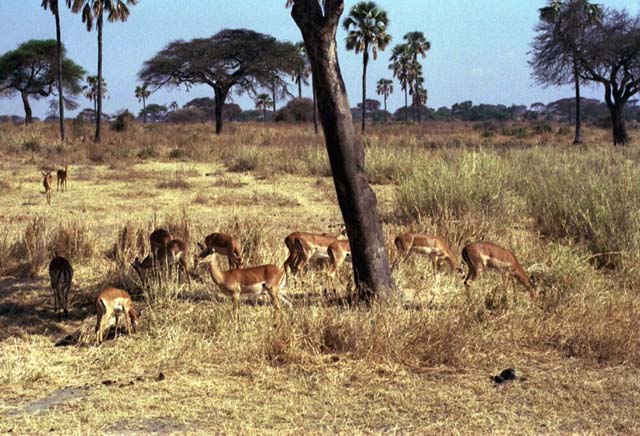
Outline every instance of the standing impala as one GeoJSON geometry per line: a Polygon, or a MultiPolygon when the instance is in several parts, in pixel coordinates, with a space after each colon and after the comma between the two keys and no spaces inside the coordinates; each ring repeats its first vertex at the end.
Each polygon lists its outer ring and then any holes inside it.
{"type": "Polygon", "coordinates": [[[40,171],[43,176],[43,182],[42,182],[45,190],[46,198],[48,205],[50,205],[51,201],[52,185],[52,181],[53,179],[51,174],[51,170],[47,170],[49,171],[40,171]]]}
{"type": "Polygon", "coordinates": [[[64,168],[64,170],[61,169],[57,170],[57,191],[59,191],[62,187],[62,192],[66,192],[67,186],[68,171],[68,167],[65,163],[64,168]]]}
{"type": "Polygon", "coordinates": [[[124,314],[125,326],[126,330],[129,335],[133,332],[137,332],[139,325],[139,313],[135,310],[130,296],[126,291],[115,288],[106,288],[95,298],[95,306],[97,315],[96,334],[96,345],[102,344],[104,332],[113,324],[112,317],[115,317],[116,335],[117,338],[117,331],[120,315],[124,314]]]}
{"type": "Polygon", "coordinates": [[[72,284],[73,270],[68,260],[63,257],[55,256],[49,265],[49,273],[51,281],[51,286],[54,292],[55,308],[55,312],[60,320],[60,311],[64,311],[65,318],[68,317],[67,301],[69,292],[72,284]]]}
{"type": "Polygon", "coordinates": [[[215,249],[197,243],[202,251],[196,258],[197,262],[206,264],[213,281],[223,294],[233,299],[234,318],[238,319],[238,308],[241,295],[257,296],[265,291],[269,294],[275,309],[275,315],[277,320],[281,310],[280,301],[290,306],[288,300],[279,293],[286,285],[286,275],[284,269],[272,264],[240,269],[234,269],[224,272],[219,269],[215,256],[215,249]]]}
{"type": "Polygon", "coordinates": [[[523,285],[529,293],[532,300],[536,297],[535,287],[536,285],[533,276],[528,277],[520,264],[512,252],[493,243],[489,242],[477,242],[465,246],[462,251],[462,258],[467,265],[469,270],[464,282],[467,293],[467,297],[470,298],[469,288],[472,281],[476,279],[485,268],[491,269],[505,276],[509,276],[513,277],[523,285]]]}
{"type": "Polygon", "coordinates": [[[329,259],[327,250],[329,245],[338,240],[332,236],[324,235],[320,235],[312,233],[295,232],[288,235],[285,239],[285,244],[289,251],[289,256],[285,261],[284,266],[286,270],[287,266],[295,275],[301,268],[309,262],[322,259],[329,259]]]}
{"type": "Polygon", "coordinates": [[[205,237],[205,246],[219,254],[228,258],[229,269],[236,269],[241,267],[242,263],[241,250],[240,245],[232,236],[220,233],[213,233],[205,237]]]}
{"type": "Polygon", "coordinates": [[[327,250],[330,262],[329,272],[331,275],[335,275],[339,267],[345,262],[351,262],[351,254],[350,245],[348,240],[337,240],[330,244],[327,250]]]}
{"type": "Polygon", "coordinates": [[[149,238],[150,240],[151,253],[155,256],[160,248],[165,248],[169,242],[174,238],[171,233],[164,229],[160,228],[155,230],[151,233],[149,238]]]}
{"type": "Polygon", "coordinates": [[[460,264],[460,262],[448,245],[444,240],[436,236],[432,236],[413,233],[408,232],[400,235],[396,238],[394,242],[398,252],[398,256],[395,263],[399,262],[402,257],[408,256],[412,253],[418,253],[428,256],[432,262],[435,271],[443,260],[447,262],[452,271],[457,271],[461,274],[463,274],[460,264]]]}
{"type": "Polygon", "coordinates": [[[147,272],[152,269],[159,268],[168,268],[176,265],[181,269],[185,276],[188,283],[190,284],[190,278],[187,263],[187,247],[185,242],[179,239],[173,239],[167,243],[165,247],[158,249],[155,254],[147,256],[141,263],[137,256],[131,265],[140,277],[143,283],[146,283],[147,272]]]}

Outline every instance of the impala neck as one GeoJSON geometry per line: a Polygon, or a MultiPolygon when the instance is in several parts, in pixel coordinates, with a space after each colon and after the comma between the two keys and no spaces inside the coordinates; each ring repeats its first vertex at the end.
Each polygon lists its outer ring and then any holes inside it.
{"type": "Polygon", "coordinates": [[[211,256],[211,259],[207,262],[207,266],[212,279],[215,284],[218,285],[222,283],[223,281],[223,275],[219,268],[215,259],[215,256],[211,256]]]}

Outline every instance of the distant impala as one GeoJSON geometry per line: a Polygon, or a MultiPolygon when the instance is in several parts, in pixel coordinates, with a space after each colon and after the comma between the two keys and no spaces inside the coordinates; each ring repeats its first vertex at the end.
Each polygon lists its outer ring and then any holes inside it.
{"type": "Polygon", "coordinates": [[[396,237],[394,242],[398,252],[398,256],[396,263],[403,257],[407,256],[414,252],[428,256],[432,261],[434,270],[437,268],[442,260],[447,262],[452,271],[456,271],[462,274],[462,270],[460,266],[460,262],[447,243],[442,239],[436,236],[432,236],[413,233],[405,233],[396,237]]]}

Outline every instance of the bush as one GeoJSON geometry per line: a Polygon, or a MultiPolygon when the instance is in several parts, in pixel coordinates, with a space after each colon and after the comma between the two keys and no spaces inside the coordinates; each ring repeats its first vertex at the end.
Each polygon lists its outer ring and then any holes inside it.
{"type": "Polygon", "coordinates": [[[111,126],[112,129],[118,132],[123,132],[129,130],[133,125],[135,121],[135,117],[127,109],[125,111],[119,114],[114,121],[111,126]]]}

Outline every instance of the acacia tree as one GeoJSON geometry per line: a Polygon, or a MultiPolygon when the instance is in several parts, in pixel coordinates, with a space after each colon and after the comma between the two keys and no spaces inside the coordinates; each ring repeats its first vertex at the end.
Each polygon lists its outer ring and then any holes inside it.
{"type": "MultiPolygon", "coordinates": [[[[127,20],[130,13],[127,5],[136,5],[139,0],[70,0],[72,13],[77,13],[81,12],[82,18],[82,22],[86,24],[87,31],[91,31],[96,21],[98,48],[98,69],[97,74],[98,82],[102,81],[102,70],[103,58],[102,54],[104,14],[107,13],[107,19],[110,23],[118,21],[123,22],[127,20]]],[[[102,101],[103,99],[101,87],[97,87],[96,106],[96,129],[94,141],[100,143],[101,137],[102,101]]]]}
{"type": "Polygon", "coordinates": [[[381,226],[377,211],[377,203],[375,194],[369,185],[364,163],[364,148],[356,136],[345,86],[340,70],[336,40],[336,33],[344,7],[344,0],[325,0],[322,5],[316,0],[292,0],[292,17],[301,31],[310,60],[317,94],[319,111],[338,199],[351,247],[355,283],[360,299],[368,301],[375,297],[384,300],[395,294],[396,287],[391,277],[388,258],[381,226]]]}
{"type": "MultiPolygon", "coordinates": [[[[59,4],[58,0],[42,0],[41,5],[45,10],[49,9],[54,17],[56,28],[56,43],[57,65],[57,79],[58,101],[58,111],[61,140],[65,141],[64,111],[64,96],[62,80],[62,60],[63,56],[61,34],[60,17],[58,4],[59,4]]],[[[67,5],[69,6],[71,0],[66,0],[67,5]]]]}
{"type": "Polygon", "coordinates": [[[135,89],[135,95],[139,102],[141,101],[143,105],[143,121],[145,125],[147,122],[146,99],[152,94],[148,89],[148,85],[146,83],[141,86],[137,86],[135,89]]]}
{"type": "Polygon", "coordinates": [[[205,85],[214,89],[216,133],[221,134],[223,123],[223,106],[231,90],[235,87],[238,93],[246,92],[255,97],[257,88],[271,88],[274,79],[273,70],[290,74],[291,65],[284,59],[278,56],[281,43],[271,36],[245,29],[225,29],[208,38],[199,38],[188,41],[178,40],[170,43],[152,58],[146,61],[139,75],[140,79],[156,89],[165,86],[185,86],[189,88],[195,85],[205,85]]]}
{"type": "Polygon", "coordinates": [[[405,124],[408,124],[408,92],[411,85],[411,81],[413,66],[412,60],[406,44],[398,44],[393,48],[389,67],[393,72],[393,76],[398,79],[401,85],[401,89],[404,91],[405,101],[405,124]]]}
{"type": "Polygon", "coordinates": [[[576,96],[575,102],[576,110],[574,144],[582,143],[580,83],[580,63],[578,57],[579,52],[589,28],[596,25],[602,19],[602,7],[587,0],[551,0],[547,5],[539,10],[539,22],[535,29],[537,34],[532,44],[532,59],[529,63],[533,70],[533,75],[537,82],[544,86],[558,86],[573,83],[576,96]]]}
{"type": "Polygon", "coordinates": [[[625,10],[607,9],[603,14],[602,21],[588,29],[583,42],[578,48],[577,55],[580,65],[580,75],[582,79],[599,83],[603,85],[605,93],[604,98],[610,113],[612,124],[613,141],[614,145],[627,145],[630,140],[626,128],[624,117],[624,108],[628,101],[640,91],[640,16],[631,17],[625,10]]]}
{"type": "Polygon", "coordinates": [[[414,31],[404,35],[403,39],[405,40],[406,48],[412,59],[412,69],[413,73],[412,78],[412,94],[414,97],[414,110],[417,115],[417,121],[420,125],[420,106],[419,99],[420,89],[424,80],[422,73],[422,66],[417,58],[420,56],[424,59],[426,57],[426,53],[431,47],[431,43],[426,38],[422,32],[414,31]]]}
{"type": "MultiPolygon", "coordinates": [[[[352,7],[349,14],[345,19],[343,23],[343,27],[348,33],[346,40],[346,46],[347,50],[354,50],[356,54],[362,52],[363,60],[362,89],[362,101],[363,107],[366,100],[366,73],[369,60],[369,51],[371,50],[374,60],[376,60],[378,50],[383,51],[391,40],[391,36],[387,32],[389,20],[386,12],[378,7],[376,3],[371,1],[361,1],[352,7]]],[[[362,115],[362,132],[365,132],[365,113],[363,110],[362,115]]]]}
{"type": "Polygon", "coordinates": [[[393,84],[392,80],[383,78],[378,80],[377,85],[377,94],[383,96],[384,104],[384,122],[387,123],[387,99],[393,92],[393,84]]]}
{"type": "MultiPolygon", "coordinates": [[[[30,96],[36,99],[45,98],[56,94],[58,65],[57,44],[55,40],[31,40],[21,44],[15,49],[6,53],[0,57],[0,95],[11,97],[15,94],[20,94],[25,112],[25,124],[31,124],[33,117],[29,100],[30,96]]],[[[62,88],[66,89],[69,95],[74,96],[81,92],[81,80],[85,73],[84,69],[66,57],[66,51],[63,45],[61,49],[62,57],[62,88]]],[[[65,98],[64,103],[69,108],[73,108],[74,102],[65,98]]]]}

